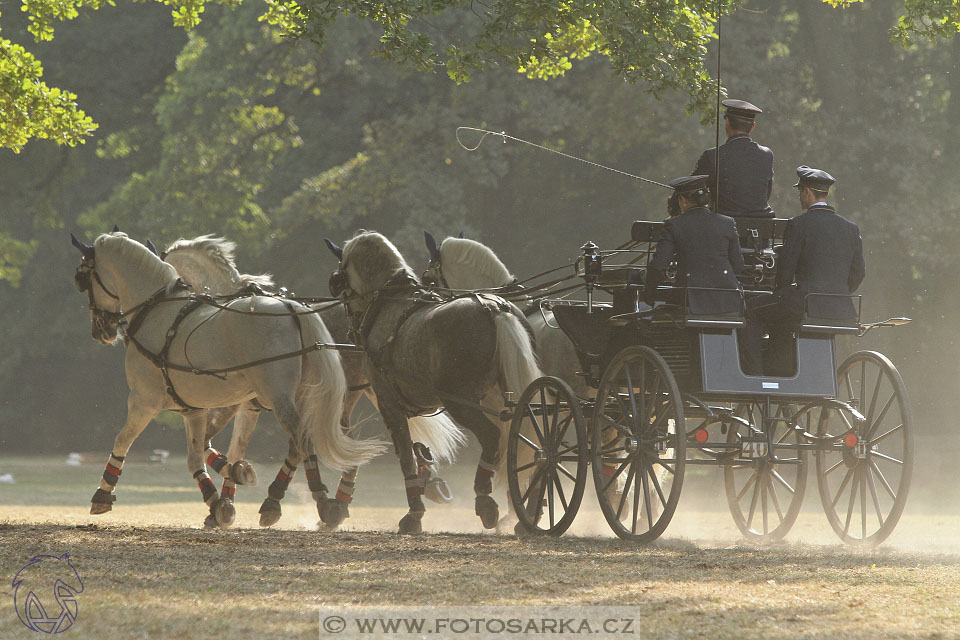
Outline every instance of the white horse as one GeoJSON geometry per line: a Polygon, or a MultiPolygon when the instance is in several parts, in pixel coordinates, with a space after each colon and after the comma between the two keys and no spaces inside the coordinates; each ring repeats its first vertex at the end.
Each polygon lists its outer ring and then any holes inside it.
{"type": "Polygon", "coordinates": [[[197,481],[206,504],[212,505],[219,499],[203,460],[206,451],[212,467],[226,478],[231,476],[232,466],[217,452],[207,449],[205,409],[231,406],[253,401],[273,411],[282,426],[298,444],[298,451],[314,453],[329,467],[343,471],[362,465],[384,450],[382,442],[354,440],[343,433],[339,421],[346,384],[337,352],[317,349],[314,345],[333,342],[321,320],[308,308],[264,296],[250,295],[218,306],[206,304],[190,295],[173,267],[120,231],[99,236],[92,247],[72,238],[83,257],[75,278],[79,290],[88,294],[93,339],[109,344],[116,340],[118,323],[127,322],[125,338],[131,345],[124,358],[129,389],[127,420],[117,437],[99,488],[92,498],[91,514],[109,512],[115,499],[114,491],[129,447],[154,416],[164,409],[183,413],[186,428],[188,470],[197,481]],[[299,315],[296,323],[291,316],[291,309],[299,315]]]}
{"type": "MultiPolygon", "coordinates": [[[[254,275],[241,273],[236,265],[234,255],[236,245],[226,239],[205,235],[190,240],[178,239],[160,255],[177,269],[178,274],[196,292],[207,292],[214,296],[235,294],[253,288],[271,288],[275,285],[271,274],[254,275]]],[[[208,411],[207,438],[213,438],[236,414],[227,460],[232,462],[242,458],[258,419],[260,408],[253,403],[208,411]]],[[[445,414],[419,417],[410,424],[415,440],[427,444],[437,460],[451,460],[464,441],[459,429],[445,414]]],[[[327,490],[317,475],[309,479],[324,529],[333,530],[349,515],[349,505],[352,501],[358,469],[343,472],[334,498],[326,498],[327,490]]],[[[376,400],[363,367],[362,353],[344,350],[341,360],[348,387],[344,400],[340,422],[345,431],[350,431],[350,418],[359,399],[364,393],[376,407],[376,400]]],[[[260,526],[271,526],[281,517],[281,502],[297,468],[295,455],[296,441],[291,439],[288,446],[291,452],[268,489],[268,495],[260,509],[260,526]]],[[[342,306],[320,303],[315,306],[336,343],[348,343],[348,319],[342,306]]],[[[445,484],[440,478],[431,478],[432,497],[436,500],[450,496],[445,484]]],[[[236,485],[232,478],[224,478],[220,500],[233,500],[236,485]]],[[[208,526],[230,524],[221,522],[212,515],[207,520],[208,526]]]]}

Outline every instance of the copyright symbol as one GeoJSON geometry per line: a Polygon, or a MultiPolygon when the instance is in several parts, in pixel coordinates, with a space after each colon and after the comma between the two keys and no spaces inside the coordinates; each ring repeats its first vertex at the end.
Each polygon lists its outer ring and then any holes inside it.
{"type": "Polygon", "coordinates": [[[335,615],[326,617],[322,622],[322,626],[325,631],[329,633],[334,633],[334,634],[342,632],[346,627],[346,622],[344,618],[335,615]]]}

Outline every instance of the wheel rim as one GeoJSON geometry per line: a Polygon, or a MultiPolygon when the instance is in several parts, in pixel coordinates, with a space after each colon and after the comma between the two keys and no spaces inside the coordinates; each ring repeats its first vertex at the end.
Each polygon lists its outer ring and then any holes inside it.
{"type": "Polygon", "coordinates": [[[913,461],[912,429],[907,394],[899,373],[886,357],[874,352],[858,352],[846,360],[839,369],[838,399],[864,416],[862,422],[843,405],[829,405],[821,409],[817,417],[817,436],[832,438],[830,444],[816,453],[818,484],[824,509],[830,524],[841,539],[848,544],[877,545],[889,536],[902,514],[911,481],[913,461]]]}
{"type": "Polygon", "coordinates": [[[599,387],[592,422],[592,445],[593,470],[599,503],[607,521],[618,537],[648,543],[660,536],[673,516],[682,486],[685,452],[683,406],[675,380],[663,359],[654,351],[646,347],[628,347],[615,357],[605,371],[599,387]]]}
{"type": "Polygon", "coordinates": [[[736,526],[746,538],[759,542],[771,542],[781,539],[794,524],[801,508],[805,491],[808,468],[806,451],[799,449],[802,437],[793,426],[794,405],[771,403],[770,415],[781,420],[768,421],[766,428],[772,431],[773,452],[768,451],[768,441],[764,432],[765,404],[745,403],[736,408],[735,414],[748,422],[751,426],[738,425],[728,431],[728,442],[760,439],[759,445],[745,442],[741,450],[743,454],[724,467],[724,482],[728,504],[736,526]]]}
{"type": "Polygon", "coordinates": [[[517,403],[508,438],[507,467],[511,501],[521,525],[527,531],[560,536],[572,524],[581,503],[586,481],[588,454],[586,430],[581,409],[575,395],[566,383],[558,378],[544,377],[535,381],[526,389],[517,403]]]}

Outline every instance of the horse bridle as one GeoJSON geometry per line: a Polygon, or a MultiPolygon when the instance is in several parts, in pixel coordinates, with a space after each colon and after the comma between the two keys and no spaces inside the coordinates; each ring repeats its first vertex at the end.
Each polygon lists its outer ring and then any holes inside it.
{"type": "Polygon", "coordinates": [[[106,287],[95,268],[94,260],[84,257],[75,272],[75,284],[79,291],[87,293],[88,297],[88,306],[92,314],[94,325],[101,334],[106,334],[113,325],[119,326],[124,315],[121,311],[108,311],[97,306],[94,294],[94,281],[110,297],[119,302],[119,296],[106,287]]]}

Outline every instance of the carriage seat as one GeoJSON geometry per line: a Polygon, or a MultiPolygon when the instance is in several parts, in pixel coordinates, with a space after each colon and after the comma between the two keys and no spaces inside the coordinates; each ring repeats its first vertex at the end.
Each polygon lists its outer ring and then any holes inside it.
{"type": "Polygon", "coordinates": [[[804,298],[804,312],[801,317],[799,330],[803,332],[835,334],[858,334],[860,330],[860,324],[862,296],[858,295],[818,293],[808,293],[804,298]],[[851,316],[843,309],[854,309],[856,315],[851,316]],[[853,304],[847,305],[842,303],[847,299],[853,304]]]}

